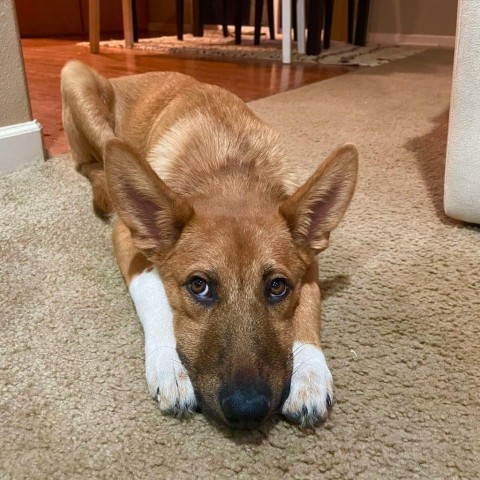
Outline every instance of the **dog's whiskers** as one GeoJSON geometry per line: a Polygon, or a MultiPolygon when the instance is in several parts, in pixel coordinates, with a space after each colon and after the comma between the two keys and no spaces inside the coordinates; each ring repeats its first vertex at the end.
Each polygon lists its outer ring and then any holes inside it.
{"type": "Polygon", "coordinates": [[[301,352],[301,350],[305,349],[307,346],[307,344],[302,344],[293,349],[289,356],[289,360],[291,360],[297,355],[301,352]]]}

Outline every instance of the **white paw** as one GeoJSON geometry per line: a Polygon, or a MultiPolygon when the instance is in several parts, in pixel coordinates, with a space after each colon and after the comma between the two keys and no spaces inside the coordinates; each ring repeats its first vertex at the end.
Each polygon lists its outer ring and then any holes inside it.
{"type": "Polygon", "coordinates": [[[160,410],[165,414],[169,414],[181,417],[182,415],[192,413],[195,409],[197,404],[192,383],[185,368],[182,364],[175,348],[170,346],[159,346],[149,354],[146,354],[146,377],[150,393],[158,401],[160,410]]]}
{"type": "Polygon", "coordinates": [[[282,408],[283,415],[289,420],[304,426],[313,426],[324,420],[328,414],[329,407],[333,404],[333,380],[322,350],[314,345],[298,342],[294,342],[293,349],[293,370],[289,395],[282,408]]]}
{"type": "Polygon", "coordinates": [[[194,411],[196,407],[196,401],[193,387],[187,372],[177,353],[173,322],[173,314],[169,305],[162,281],[156,270],[147,270],[132,280],[129,289],[144,331],[145,339],[145,354],[146,376],[150,394],[159,401],[160,410],[164,413],[180,416],[194,411]]]}

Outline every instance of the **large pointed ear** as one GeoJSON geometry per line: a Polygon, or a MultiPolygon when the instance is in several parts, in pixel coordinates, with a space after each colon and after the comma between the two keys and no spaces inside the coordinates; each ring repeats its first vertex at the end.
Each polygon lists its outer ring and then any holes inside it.
{"type": "Polygon", "coordinates": [[[179,237],[183,228],[193,215],[194,211],[192,206],[185,200],[181,198],[162,181],[147,162],[136,154],[133,149],[119,139],[112,139],[107,143],[104,154],[105,168],[108,188],[111,200],[115,211],[130,230],[135,246],[141,250],[148,257],[166,250],[172,247],[179,237]]]}
{"type": "Polygon", "coordinates": [[[354,145],[346,144],[332,152],[307,181],[291,196],[280,205],[280,212],[287,221],[294,240],[299,246],[308,247],[317,253],[325,249],[328,245],[329,234],[337,225],[343,216],[353,195],[356,183],[358,166],[358,152],[354,145]]]}

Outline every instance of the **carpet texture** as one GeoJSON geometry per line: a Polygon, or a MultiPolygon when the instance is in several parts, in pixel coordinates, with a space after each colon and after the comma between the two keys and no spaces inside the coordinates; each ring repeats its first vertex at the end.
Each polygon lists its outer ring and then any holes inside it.
{"type": "MultiPolygon", "coordinates": [[[[153,53],[180,56],[193,56],[197,58],[220,58],[224,60],[230,58],[255,59],[277,61],[282,61],[282,48],[281,39],[270,40],[265,34],[262,38],[260,45],[253,45],[253,31],[250,27],[245,33],[242,28],[242,45],[235,45],[233,33],[226,37],[218,30],[205,30],[204,37],[195,37],[190,34],[185,34],[183,40],[179,41],[176,36],[165,36],[154,38],[141,38],[132,48],[153,53]]],[[[330,48],[323,51],[318,55],[299,54],[296,50],[296,43],[294,42],[292,48],[292,63],[314,63],[328,65],[366,66],[376,66],[413,55],[425,49],[421,47],[405,46],[386,46],[378,45],[356,46],[342,42],[332,42],[330,48]]],[[[124,48],[126,43],[122,40],[109,40],[100,42],[100,46],[114,48],[124,48]]],[[[80,42],[82,46],[89,47],[89,42],[80,42]]],[[[266,27],[262,31],[267,32],[266,27]]]]}
{"type": "Polygon", "coordinates": [[[480,473],[480,274],[480,228],[450,221],[442,212],[443,175],[452,60],[451,51],[433,50],[380,67],[362,70],[249,104],[256,112],[280,131],[299,181],[309,174],[332,147],[346,141],[356,143],[362,156],[358,189],[346,218],[332,236],[332,246],[320,256],[323,296],[323,334],[325,353],[335,380],[336,402],[328,422],[315,431],[302,431],[280,419],[252,432],[235,432],[210,424],[201,414],[184,421],[162,416],[148,395],[144,374],[142,330],[112,256],[109,226],[101,223],[91,212],[89,184],[75,172],[66,157],[0,177],[0,313],[0,478],[21,479],[159,478],[164,479],[212,478],[267,479],[475,479],[480,473]]]}

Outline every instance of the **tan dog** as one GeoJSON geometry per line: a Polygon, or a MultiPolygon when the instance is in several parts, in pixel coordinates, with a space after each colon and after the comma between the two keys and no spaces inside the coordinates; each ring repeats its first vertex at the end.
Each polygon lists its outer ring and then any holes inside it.
{"type": "Polygon", "coordinates": [[[151,394],[158,399],[162,411],[180,415],[200,407],[205,413],[234,427],[254,427],[276,412],[282,412],[289,420],[311,426],[324,419],[333,400],[332,379],[320,346],[320,292],[318,284],[316,254],[327,247],[329,234],[342,218],[354,191],[357,173],[357,151],[349,144],[334,151],[298,190],[292,188],[277,135],[248,109],[240,99],[225,90],[176,73],[152,73],[107,80],[79,61],[71,61],[62,70],[63,121],[78,170],[92,181],[95,211],[103,216],[115,212],[113,242],[119,267],[128,286],[145,334],[146,377],[151,394]]]}

